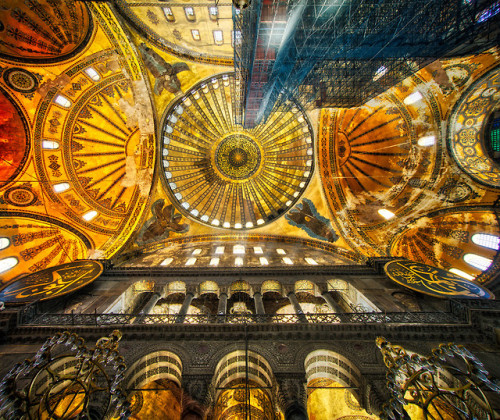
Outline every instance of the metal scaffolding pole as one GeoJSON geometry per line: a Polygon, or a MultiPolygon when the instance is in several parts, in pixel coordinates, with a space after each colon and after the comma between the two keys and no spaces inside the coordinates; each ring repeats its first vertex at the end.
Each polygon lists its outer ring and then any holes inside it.
{"type": "Polygon", "coordinates": [[[402,80],[437,58],[477,53],[498,44],[500,16],[498,2],[494,0],[428,0],[420,2],[409,0],[255,0],[249,8],[235,14],[235,30],[241,31],[242,41],[235,50],[235,69],[240,82],[241,95],[238,102],[242,112],[236,114],[248,129],[263,121],[275,110],[288,106],[292,98],[298,99],[304,108],[321,106],[342,107],[358,106],[402,80]]]}

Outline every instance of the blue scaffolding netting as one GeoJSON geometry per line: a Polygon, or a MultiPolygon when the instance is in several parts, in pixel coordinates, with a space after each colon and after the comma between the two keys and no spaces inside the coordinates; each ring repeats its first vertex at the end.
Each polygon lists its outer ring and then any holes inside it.
{"type": "Polygon", "coordinates": [[[349,107],[358,106],[389,88],[438,58],[460,56],[481,52],[498,44],[499,36],[500,1],[482,0],[254,0],[249,7],[241,11],[233,8],[233,19],[235,35],[234,59],[237,85],[234,107],[236,123],[251,128],[265,120],[273,110],[290,106],[292,98],[304,107],[349,107]]]}

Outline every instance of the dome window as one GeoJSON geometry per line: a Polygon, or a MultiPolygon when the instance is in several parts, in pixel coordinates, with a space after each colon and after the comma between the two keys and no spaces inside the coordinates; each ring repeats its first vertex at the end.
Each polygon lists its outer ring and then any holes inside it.
{"type": "Polygon", "coordinates": [[[0,250],[1,250],[5,249],[10,246],[10,239],[6,237],[0,237],[0,250]]]}
{"type": "Polygon", "coordinates": [[[479,233],[480,234],[476,234],[472,235],[472,242],[483,247],[485,247],[494,250],[498,250],[499,248],[500,241],[500,237],[494,235],[479,233]]]}
{"type": "Polygon", "coordinates": [[[71,106],[71,102],[69,99],[62,95],[57,95],[54,101],[57,104],[65,108],[70,108],[71,106]]]}
{"type": "Polygon", "coordinates": [[[42,140],[42,148],[48,150],[52,150],[57,149],[60,147],[58,142],[57,141],[47,140],[42,140]]]}
{"type": "Polygon", "coordinates": [[[483,271],[489,268],[493,260],[474,254],[469,253],[463,256],[465,262],[479,270],[483,271]]]}
{"type": "Polygon", "coordinates": [[[93,210],[86,213],[82,216],[84,220],[88,222],[95,218],[97,215],[98,214],[97,211],[93,210]]]}
{"type": "Polygon", "coordinates": [[[456,268],[451,268],[449,271],[452,273],[462,277],[466,279],[471,281],[475,278],[471,275],[463,271],[456,268]]]}
{"type": "Polygon", "coordinates": [[[0,260],[0,273],[3,273],[11,269],[17,265],[18,263],[18,259],[15,257],[9,257],[0,260]]]}
{"type": "Polygon", "coordinates": [[[60,193],[65,191],[69,189],[70,188],[70,184],[66,182],[62,182],[64,183],[59,183],[54,185],[53,188],[56,193],[60,193]]]}
{"type": "Polygon", "coordinates": [[[173,261],[173,258],[166,258],[166,259],[162,261],[160,265],[162,266],[166,266],[170,265],[173,261]]]}

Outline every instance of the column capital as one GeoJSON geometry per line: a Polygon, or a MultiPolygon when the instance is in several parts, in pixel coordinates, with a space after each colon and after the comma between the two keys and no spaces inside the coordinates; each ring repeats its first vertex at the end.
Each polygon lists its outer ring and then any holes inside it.
{"type": "MultiPolygon", "coordinates": [[[[289,375],[283,376],[279,375],[276,378],[278,384],[277,401],[281,409],[285,414],[295,412],[306,412],[307,402],[307,396],[306,379],[304,375],[294,376],[289,375]]],[[[284,417],[289,418],[290,416],[286,416],[284,417]]]]}
{"type": "Polygon", "coordinates": [[[190,410],[197,412],[201,409],[203,413],[210,404],[211,397],[209,391],[211,383],[212,377],[208,375],[188,375],[190,376],[183,375],[182,380],[182,386],[184,391],[183,400],[183,411],[190,410]]]}
{"type": "Polygon", "coordinates": [[[194,296],[193,297],[197,294],[197,286],[195,285],[187,285],[186,288],[186,295],[190,294],[194,296]]]}

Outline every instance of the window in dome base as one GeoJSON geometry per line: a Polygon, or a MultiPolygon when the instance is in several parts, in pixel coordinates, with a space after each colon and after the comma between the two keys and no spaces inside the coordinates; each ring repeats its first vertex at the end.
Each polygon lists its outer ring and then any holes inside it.
{"type": "Polygon", "coordinates": [[[468,253],[470,254],[465,254],[463,258],[465,262],[479,270],[483,271],[489,268],[492,262],[492,260],[475,254],[472,254],[468,253]]]}
{"type": "Polygon", "coordinates": [[[490,157],[494,159],[498,163],[500,163],[500,111],[496,111],[492,113],[486,125],[484,143],[490,157]]]}

